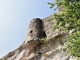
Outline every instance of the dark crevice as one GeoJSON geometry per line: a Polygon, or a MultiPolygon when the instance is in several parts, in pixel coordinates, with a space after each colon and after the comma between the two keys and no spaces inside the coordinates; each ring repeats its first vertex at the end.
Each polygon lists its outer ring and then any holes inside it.
{"type": "Polygon", "coordinates": [[[30,33],[34,32],[32,31],[31,29],[30,33]]]}
{"type": "Polygon", "coordinates": [[[43,37],[47,37],[45,30],[43,33],[43,37]]]}

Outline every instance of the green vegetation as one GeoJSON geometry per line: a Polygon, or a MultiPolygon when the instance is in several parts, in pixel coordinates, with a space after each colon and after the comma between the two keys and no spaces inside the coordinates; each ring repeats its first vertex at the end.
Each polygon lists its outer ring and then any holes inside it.
{"type": "Polygon", "coordinates": [[[55,6],[57,7],[53,10],[59,9],[60,10],[59,13],[55,14],[54,13],[54,18],[57,23],[54,29],[62,29],[67,32],[68,32],[73,29],[75,29],[75,31],[69,35],[69,37],[67,43],[68,53],[73,56],[76,57],[80,58],[80,0],[57,0],[53,3],[47,3],[50,4],[50,8],[53,8],[55,6]]]}
{"type": "Polygon", "coordinates": [[[46,37],[41,39],[44,43],[46,43],[50,40],[48,39],[46,37]]]}

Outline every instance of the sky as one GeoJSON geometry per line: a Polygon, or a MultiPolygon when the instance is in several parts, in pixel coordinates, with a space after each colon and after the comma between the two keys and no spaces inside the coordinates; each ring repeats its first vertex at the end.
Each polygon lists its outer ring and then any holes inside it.
{"type": "Polygon", "coordinates": [[[58,11],[53,11],[55,10],[49,8],[50,6],[46,3],[49,2],[54,2],[54,0],[0,0],[0,58],[7,54],[9,52],[14,50],[20,46],[25,40],[27,33],[27,32],[29,25],[30,21],[34,18],[41,18],[41,19],[46,17],[52,14],[57,12],[58,11]]]}

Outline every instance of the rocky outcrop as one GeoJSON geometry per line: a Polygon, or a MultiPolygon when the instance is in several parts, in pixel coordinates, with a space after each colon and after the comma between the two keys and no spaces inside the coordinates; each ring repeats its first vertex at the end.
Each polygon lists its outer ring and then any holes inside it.
{"type": "Polygon", "coordinates": [[[55,21],[50,19],[52,18],[52,16],[52,15],[48,17],[43,19],[38,18],[34,18],[30,23],[28,30],[27,36],[25,41],[20,45],[22,46],[20,46],[15,50],[10,52],[6,55],[0,59],[1,60],[74,60],[71,56],[66,54],[66,51],[63,51],[63,49],[68,37],[68,34],[64,32],[58,32],[57,30],[53,31],[53,27],[55,26],[55,21]]]}

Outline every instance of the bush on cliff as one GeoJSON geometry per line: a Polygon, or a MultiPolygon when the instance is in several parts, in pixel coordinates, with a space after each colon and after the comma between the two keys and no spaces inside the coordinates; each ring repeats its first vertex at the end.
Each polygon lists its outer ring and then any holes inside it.
{"type": "Polygon", "coordinates": [[[68,32],[73,29],[76,30],[71,34],[70,35],[67,42],[68,53],[73,56],[75,57],[79,57],[80,59],[80,0],[57,0],[53,3],[47,3],[51,5],[50,9],[51,8],[53,8],[56,4],[56,8],[54,10],[58,9],[59,11],[59,13],[54,15],[54,19],[55,19],[57,23],[54,29],[59,28],[61,27],[64,31],[68,32]]]}

